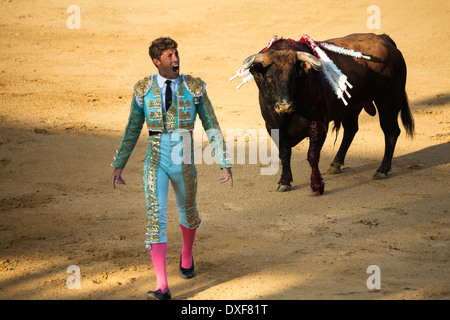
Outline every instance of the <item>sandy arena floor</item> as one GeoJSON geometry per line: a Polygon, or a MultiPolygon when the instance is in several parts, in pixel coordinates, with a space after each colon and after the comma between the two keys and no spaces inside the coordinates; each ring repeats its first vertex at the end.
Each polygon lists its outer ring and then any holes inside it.
{"type": "Polygon", "coordinates": [[[293,161],[294,188],[290,193],[275,192],[279,175],[260,175],[261,164],[236,164],[233,169],[235,186],[220,185],[217,180],[221,173],[218,166],[203,164],[197,166],[199,176],[198,205],[203,221],[195,246],[196,278],[188,282],[178,277],[178,268],[181,239],[173,191],[169,193],[168,276],[173,299],[449,299],[450,183],[450,62],[450,4],[448,0],[426,2],[418,0],[375,1],[381,11],[381,29],[370,30],[366,23],[371,14],[366,11],[373,1],[290,1],[202,0],[188,1],[174,0],[160,7],[149,1],[76,1],[81,10],[81,28],[72,30],[67,27],[69,1],[4,1],[0,3],[1,20],[0,25],[0,299],[146,299],[146,291],[154,289],[155,281],[150,255],[144,247],[146,215],[142,171],[146,147],[145,130],[123,174],[128,184],[115,190],[110,185],[111,163],[127,122],[133,84],[155,71],[147,52],[150,42],[160,36],[172,36],[179,44],[182,72],[204,79],[222,129],[260,129],[265,127],[259,109],[256,84],[252,82],[236,90],[237,81],[228,81],[246,57],[262,49],[274,35],[297,39],[306,33],[316,40],[324,40],[357,32],[388,33],[404,54],[408,69],[407,91],[416,125],[416,137],[410,140],[403,132],[398,141],[390,179],[380,181],[371,180],[384,153],[384,139],[377,118],[361,113],[360,129],[350,149],[342,175],[331,175],[326,172],[338,148],[342,133],[334,145],[335,136],[330,133],[323,149],[320,166],[326,182],[325,194],[319,197],[312,195],[309,185],[310,170],[306,159],[307,141],[294,148],[293,161]],[[366,285],[369,265],[378,265],[381,271],[381,290],[370,290],[366,285]],[[81,270],[81,289],[68,290],[66,269],[73,264],[81,270]]]}

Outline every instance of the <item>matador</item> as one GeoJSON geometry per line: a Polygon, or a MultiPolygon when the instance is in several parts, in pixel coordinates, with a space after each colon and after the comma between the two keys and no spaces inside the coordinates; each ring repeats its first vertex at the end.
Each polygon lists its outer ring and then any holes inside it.
{"type": "Polygon", "coordinates": [[[229,181],[232,187],[233,183],[230,161],[227,157],[226,145],[212,105],[206,91],[206,83],[200,79],[180,73],[180,61],[176,42],[169,38],[159,38],[153,41],[149,49],[149,54],[158,70],[158,74],[153,74],[137,82],[134,88],[130,114],[123,138],[114,158],[112,180],[113,187],[116,188],[116,184],[126,184],[121,174],[138,140],[145,121],[149,133],[147,154],[144,164],[143,180],[147,207],[146,247],[150,249],[157,282],[156,289],[148,292],[148,298],[171,299],[166,270],[167,238],[166,230],[168,185],[170,181],[175,193],[183,244],[180,260],[180,276],[186,279],[194,277],[193,247],[196,231],[202,222],[196,206],[197,180],[197,172],[194,164],[193,131],[197,113],[200,118],[217,162],[224,173],[219,179],[221,183],[229,181]],[[191,144],[189,148],[179,148],[180,144],[184,146],[191,144]]]}

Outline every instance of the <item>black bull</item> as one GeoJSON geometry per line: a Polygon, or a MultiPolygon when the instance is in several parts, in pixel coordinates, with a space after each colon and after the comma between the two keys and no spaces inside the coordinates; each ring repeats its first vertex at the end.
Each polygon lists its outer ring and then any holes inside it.
{"type": "Polygon", "coordinates": [[[371,60],[359,59],[329,51],[325,52],[352,84],[351,97],[346,106],[335,94],[320,70],[320,61],[313,57],[309,48],[299,43],[282,39],[277,41],[266,52],[248,57],[244,62],[244,68],[248,68],[254,78],[259,90],[259,99],[261,111],[270,135],[272,129],[279,129],[279,139],[278,146],[282,169],[281,177],[278,183],[278,190],[286,191],[291,189],[292,175],[290,164],[292,148],[308,136],[310,141],[307,159],[312,169],[311,178],[311,188],[314,193],[321,195],[324,191],[324,182],[318,167],[321,150],[327,134],[329,121],[334,121],[334,128],[337,132],[342,125],[344,132],[341,145],[330,167],[330,173],[338,173],[344,162],[345,156],[358,129],[358,117],[363,108],[373,117],[378,109],[380,124],[385,137],[384,159],[374,176],[375,180],[386,178],[390,169],[395,146],[400,130],[397,119],[400,112],[402,121],[408,135],[412,136],[414,132],[414,123],[409,107],[405,90],[406,76],[406,65],[401,53],[392,39],[386,35],[362,34],[353,34],[345,37],[324,41],[345,48],[361,52],[371,60]]]}

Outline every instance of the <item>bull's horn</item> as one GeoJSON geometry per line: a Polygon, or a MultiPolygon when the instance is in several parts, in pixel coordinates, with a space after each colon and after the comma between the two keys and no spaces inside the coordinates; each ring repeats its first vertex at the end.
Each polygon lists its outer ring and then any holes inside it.
{"type": "Polygon", "coordinates": [[[262,63],[263,59],[263,58],[262,54],[254,54],[245,59],[243,63],[243,68],[245,69],[249,69],[255,62],[258,63],[262,63]]]}
{"type": "Polygon", "coordinates": [[[321,61],[311,54],[307,53],[308,52],[297,51],[297,58],[298,60],[307,62],[311,64],[313,68],[317,71],[321,71],[323,69],[323,65],[321,62],[321,61]]]}

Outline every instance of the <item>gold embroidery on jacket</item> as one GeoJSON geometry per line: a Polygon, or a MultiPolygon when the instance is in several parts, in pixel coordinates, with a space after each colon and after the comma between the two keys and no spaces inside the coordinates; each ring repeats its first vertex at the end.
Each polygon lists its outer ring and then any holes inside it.
{"type": "Polygon", "coordinates": [[[160,131],[158,132],[173,131],[179,129],[193,130],[195,118],[192,113],[195,107],[192,103],[196,104],[200,103],[200,99],[206,92],[205,88],[206,84],[199,78],[195,78],[189,75],[181,75],[177,91],[172,105],[166,113],[162,112],[161,91],[157,84],[156,76],[154,73],[152,76],[146,77],[138,82],[134,87],[134,91],[138,105],[144,108],[144,97],[147,96],[148,110],[147,128],[151,131],[160,131]]]}
{"type": "Polygon", "coordinates": [[[141,80],[136,83],[133,89],[136,99],[137,102],[140,107],[143,107],[144,100],[144,96],[147,94],[151,87],[153,83],[153,76],[148,76],[141,80]]]}

